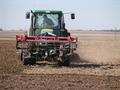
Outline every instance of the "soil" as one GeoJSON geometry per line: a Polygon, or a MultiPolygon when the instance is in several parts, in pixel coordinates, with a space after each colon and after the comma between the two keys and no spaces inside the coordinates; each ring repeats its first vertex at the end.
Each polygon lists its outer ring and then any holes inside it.
{"type": "Polygon", "coordinates": [[[37,75],[0,75],[0,90],[120,90],[120,77],[110,76],[91,76],[87,75],[73,74],[59,74],[61,75],[53,74],[41,74],[37,75]]]}
{"type": "Polygon", "coordinates": [[[113,32],[109,33],[105,32],[106,33],[99,32],[101,33],[95,32],[91,33],[87,32],[82,32],[78,34],[74,33],[74,35],[76,35],[79,37],[78,48],[75,52],[71,58],[71,63],[69,67],[63,66],[59,67],[54,64],[50,64],[45,62],[39,62],[38,61],[36,65],[28,66],[24,66],[21,61],[20,61],[18,52],[15,47],[15,36],[14,36],[16,32],[12,33],[13,32],[9,32],[10,37],[5,37],[7,36],[5,32],[0,33],[0,84],[0,90],[120,90],[120,54],[119,56],[120,50],[120,38],[119,40],[120,34],[118,33],[115,37],[113,32]]]}

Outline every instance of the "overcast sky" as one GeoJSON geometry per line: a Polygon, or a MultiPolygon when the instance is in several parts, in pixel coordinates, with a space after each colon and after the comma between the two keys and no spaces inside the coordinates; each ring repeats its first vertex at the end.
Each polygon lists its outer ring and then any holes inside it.
{"type": "Polygon", "coordinates": [[[76,14],[76,18],[75,20],[71,20],[69,15],[65,15],[65,19],[67,28],[70,29],[114,29],[116,26],[119,30],[120,26],[120,0],[0,0],[0,27],[4,29],[28,29],[30,24],[30,20],[26,20],[25,18],[25,14],[26,12],[31,10],[32,9],[43,9],[48,10],[46,9],[53,10],[62,10],[65,12],[63,13],[69,12],[73,12],[76,14]]]}

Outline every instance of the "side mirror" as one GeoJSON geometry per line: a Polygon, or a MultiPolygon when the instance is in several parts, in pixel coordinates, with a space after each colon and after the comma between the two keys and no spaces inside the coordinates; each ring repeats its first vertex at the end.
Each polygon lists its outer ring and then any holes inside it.
{"type": "Polygon", "coordinates": [[[75,14],[73,12],[71,15],[71,19],[75,19],[75,14]]]}
{"type": "Polygon", "coordinates": [[[30,19],[30,12],[27,12],[26,15],[26,19],[30,19]]]}

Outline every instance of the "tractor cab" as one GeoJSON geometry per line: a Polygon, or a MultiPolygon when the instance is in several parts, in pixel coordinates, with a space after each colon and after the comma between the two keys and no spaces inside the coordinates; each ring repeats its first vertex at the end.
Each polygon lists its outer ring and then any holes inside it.
{"type": "MultiPolygon", "coordinates": [[[[70,36],[70,33],[65,29],[64,16],[62,12],[63,11],[59,11],[43,10],[32,10],[31,13],[32,13],[31,20],[31,27],[29,33],[29,35],[36,36],[70,36]]],[[[26,13],[26,18],[29,19],[30,17],[30,13],[26,13]]],[[[73,19],[75,18],[73,13],[72,15],[71,13],[71,18],[73,19]]]]}

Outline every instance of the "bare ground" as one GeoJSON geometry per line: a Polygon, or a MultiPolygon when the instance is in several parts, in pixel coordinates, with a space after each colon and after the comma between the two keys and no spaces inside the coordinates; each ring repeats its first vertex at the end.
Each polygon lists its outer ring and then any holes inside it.
{"type": "Polygon", "coordinates": [[[93,33],[95,34],[90,33],[86,33],[80,34],[82,33],[78,34],[77,34],[79,38],[78,47],[78,49],[72,57],[71,60],[71,65],[68,67],[59,67],[53,64],[40,64],[39,61],[36,65],[32,66],[23,66],[21,62],[18,57],[18,55],[16,52],[14,39],[8,38],[1,37],[0,44],[0,90],[55,90],[53,89],[62,90],[82,90],[80,89],[87,90],[120,90],[120,57],[119,52],[120,54],[120,47],[119,49],[120,43],[120,39],[119,33],[115,38],[114,33],[93,33]]]}
{"type": "Polygon", "coordinates": [[[120,90],[120,77],[106,76],[108,77],[104,76],[91,76],[87,75],[73,74],[61,74],[59,75],[55,74],[49,75],[51,74],[44,74],[46,75],[41,74],[39,75],[0,75],[0,90],[120,90]]]}

